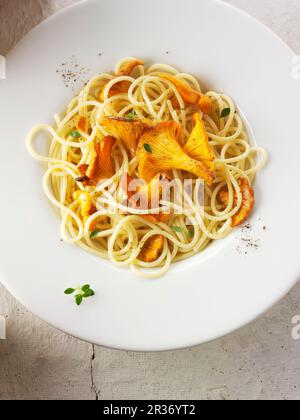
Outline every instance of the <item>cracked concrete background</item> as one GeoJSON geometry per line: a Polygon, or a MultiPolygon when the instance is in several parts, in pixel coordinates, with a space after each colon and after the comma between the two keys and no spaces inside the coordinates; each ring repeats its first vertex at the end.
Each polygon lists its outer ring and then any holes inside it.
{"type": "MultiPolygon", "coordinates": [[[[147,354],[143,353],[122,352],[98,347],[85,343],[56,330],[38,319],[22,307],[0,285],[0,313],[7,317],[7,340],[0,342],[0,399],[161,399],[300,399],[300,341],[292,340],[292,317],[300,313],[300,283],[290,294],[263,317],[236,333],[208,344],[180,351],[147,354]]],[[[31,28],[48,16],[61,8],[76,2],[72,0],[0,0],[0,54],[5,54],[31,28]]],[[[238,6],[268,25],[292,47],[296,53],[300,55],[300,0],[226,0],[231,4],[238,6]]]]}

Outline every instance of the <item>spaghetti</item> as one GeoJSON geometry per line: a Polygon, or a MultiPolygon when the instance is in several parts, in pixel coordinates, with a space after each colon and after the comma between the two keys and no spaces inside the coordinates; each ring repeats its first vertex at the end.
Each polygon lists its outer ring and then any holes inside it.
{"type": "Polygon", "coordinates": [[[172,263],[186,259],[204,250],[211,241],[224,238],[237,226],[246,220],[254,206],[254,192],[252,186],[257,173],[266,164],[267,156],[265,149],[251,145],[243,122],[233,102],[228,96],[211,91],[204,95],[197,80],[189,74],[181,73],[168,65],[156,64],[146,68],[140,60],[125,58],[118,63],[114,73],[101,74],[92,79],[71,102],[63,116],[55,115],[55,128],[48,125],[40,125],[32,129],[27,138],[27,146],[32,157],[48,165],[43,180],[44,191],[51,203],[58,209],[61,219],[61,236],[64,241],[75,243],[85,250],[99,257],[108,259],[117,266],[131,268],[134,272],[147,278],[156,278],[167,272],[172,263]],[[51,138],[47,156],[40,155],[33,146],[39,132],[46,132],[51,138]],[[161,180],[172,182],[183,201],[176,201],[174,192],[164,196],[161,186],[161,180]],[[136,189],[139,199],[135,201],[129,187],[130,181],[147,181],[136,189]],[[146,204],[139,205],[146,190],[147,194],[146,204]],[[152,199],[155,191],[157,198],[156,204],[152,199]],[[189,181],[189,189],[184,188],[189,181]]]}

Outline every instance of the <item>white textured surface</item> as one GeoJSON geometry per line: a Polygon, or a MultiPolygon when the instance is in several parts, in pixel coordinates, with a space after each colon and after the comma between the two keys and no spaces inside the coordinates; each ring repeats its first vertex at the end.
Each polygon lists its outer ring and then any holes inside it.
{"type": "MultiPolygon", "coordinates": [[[[300,313],[300,284],[293,291],[262,318],[249,326],[225,338],[196,348],[173,352],[151,354],[120,352],[102,348],[96,348],[57,331],[36,318],[18,304],[4,289],[0,287],[0,313],[7,317],[7,341],[0,341],[0,399],[111,399],[166,398],[185,399],[300,399],[300,341],[294,341],[291,336],[291,318],[300,313]]],[[[32,27],[55,11],[76,1],[73,0],[0,0],[0,54],[4,54],[32,27]]],[[[227,2],[242,8],[268,25],[300,55],[300,0],[227,0],[227,2]]]]}

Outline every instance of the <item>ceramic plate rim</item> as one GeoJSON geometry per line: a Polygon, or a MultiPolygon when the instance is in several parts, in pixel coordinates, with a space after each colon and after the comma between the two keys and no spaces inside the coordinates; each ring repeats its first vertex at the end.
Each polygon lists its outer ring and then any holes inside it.
{"type": "MultiPolygon", "coordinates": [[[[224,327],[219,331],[208,334],[204,340],[195,335],[188,340],[185,338],[176,338],[170,344],[162,340],[154,341],[152,345],[148,343],[146,345],[138,341],[122,338],[119,344],[118,342],[97,338],[97,334],[93,334],[92,330],[87,333],[71,325],[70,320],[72,317],[73,312],[68,320],[60,322],[53,320],[49,314],[45,312],[34,303],[28,299],[28,295],[24,296],[24,290],[20,291],[16,282],[12,282],[4,275],[2,275],[2,268],[0,265],[1,275],[1,280],[4,286],[26,307],[33,310],[38,316],[57,328],[84,340],[109,347],[128,350],[143,351],[161,351],[188,347],[212,340],[229,333],[251,322],[266,311],[279,300],[297,283],[299,272],[299,264],[297,269],[293,267],[295,274],[294,278],[287,280],[285,285],[281,284],[272,298],[265,305],[261,302],[257,307],[257,311],[242,317],[234,323],[224,327]]],[[[55,23],[58,19],[65,18],[77,10],[86,8],[96,3],[94,0],[83,0],[58,12],[40,24],[30,32],[20,44],[26,43],[28,39],[43,30],[55,23]]],[[[204,4],[207,8],[208,3],[217,4],[225,9],[230,9],[238,16],[243,16],[252,22],[255,26],[268,31],[277,43],[280,41],[281,47],[284,47],[289,54],[293,54],[291,49],[275,34],[271,30],[251,16],[231,5],[218,0],[202,0],[199,4],[204,4]]],[[[15,49],[7,55],[8,62],[15,53],[15,49]]],[[[88,315],[89,310],[87,305],[83,310],[85,315],[88,315]]],[[[106,0],[100,0],[97,5],[106,4],[106,0]]],[[[98,312],[92,304],[91,314],[93,311],[98,312]]],[[[178,63],[178,66],[185,67],[178,63]]],[[[33,161],[32,165],[36,165],[33,161]]],[[[297,171],[295,173],[297,178],[297,171]]]]}

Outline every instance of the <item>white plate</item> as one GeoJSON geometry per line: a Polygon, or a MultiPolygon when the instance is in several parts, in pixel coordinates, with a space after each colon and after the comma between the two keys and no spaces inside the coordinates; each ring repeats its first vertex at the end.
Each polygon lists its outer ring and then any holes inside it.
{"type": "MultiPolygon", "coordinates": [[[[36,314],[58,328],[93,343],[117,348],[137,350],[166,350],[199,344],[226,334],[254,319],[282,297],[295,283],[300,272],[299,255],[299,158],[300,154],[299,127],[299,104],[300,84],[292,76],[292,53],[274,34],[248,16],[220,2],[209,0],[171,0],[149,1],[93,0],[83,2],[56,15],[31,32],[8,56],[7,80],[0,84],[1,136],[1,203],[0,210],[1,230],[0,263],[1,281],[19,301],[36,314]],[[258,180],[256,210],[252,218],[252,237],[260,240],[258,249],[238,252],[237,247],[243,243],[241,231],[237,231],[225,240],[215,244],[202,254],[182,263],[174,265],[170,273],[160,280],[152,281],[137,278],[129,271],[116,268],[104,261],[92,257],[80,249],[60,242],[58,221],[42,190],[42,168],[26,154],[25,139],[28,130],[36,123],[53,122],[52,114],[62,110],[74,94],[71,88],[65,88],[56,70],[74,55],[83,68],[91,68],[86,77],[110,70],[122,56],[136,56],[152,62],[169,63],[197,76],[207,85],[231,95],[240,107],[253,130],[256,142],[270,151],[270,163],[258,180]],[[96,291],[96,297],[75,308],[73,300],[63,294],[64,288],[89,282],[96,291]]],[[[76,90],[83,85],[79,79],[76,90]]]]}

